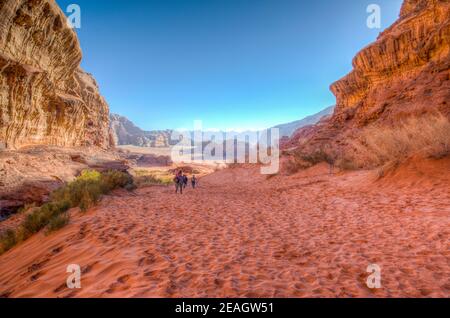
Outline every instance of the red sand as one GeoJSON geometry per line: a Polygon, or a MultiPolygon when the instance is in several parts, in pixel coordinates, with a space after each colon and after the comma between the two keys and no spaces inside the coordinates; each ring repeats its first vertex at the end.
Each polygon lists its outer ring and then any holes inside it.
{"type": "Polygon", "coordinates": [[[0,257],[0,294],[11,297],[397,297],[450,297],[450,251],[449,247],[450,199],[450,160],[418,166],[413,163],[379,181],[375,181],[374,172],[355,172],[334,176],[328,176],[326,167],[317,167],[293,176],[267,179],[255,168],[238,168],[224,170],[204,178],[196,191],[189,189],[184,196],[175,196],[172,187],[154,187],[138,190],[135,194],[119,191],[103,200],[99,206],[85,214],[75,213],[69,226],[49,236],[39,234],[0,257]],[[66,286],[66,266],[75,263],[83,268],[81,290],[69,290],[66,286]],[[377,263],[382,269],[382,288],[374,291],[366,287],[367,265],[377,263]]]}

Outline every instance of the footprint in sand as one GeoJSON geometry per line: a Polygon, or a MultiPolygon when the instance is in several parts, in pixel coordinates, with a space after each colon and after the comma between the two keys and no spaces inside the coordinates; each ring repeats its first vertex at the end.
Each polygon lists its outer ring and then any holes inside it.
{"type": "Polygon", "coordinates": [[[131,286],[125,284],[130,280],[131,276],[132,275],[124,275],[116,279],[118,280],[109,286],[109,287],[105,292],[109,294],[111,294],[117,291],[123,291],[129,289],[130,287],[131,286]]]}

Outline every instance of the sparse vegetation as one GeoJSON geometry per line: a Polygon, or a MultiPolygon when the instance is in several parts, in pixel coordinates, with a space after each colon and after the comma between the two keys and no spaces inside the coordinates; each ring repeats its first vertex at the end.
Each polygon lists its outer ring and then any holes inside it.
{"type": "Polygon", "coordinates": [[[16,234],[13,230],[9,229],[0,237],[0,254],[1,254],[5,251],[9,250],[10,249],[17,244],[16,234]]]}
{"type": "Polygon", "coordinates": [[[172,174],[173,175],[177,173],[177,172],[181,170],[182,171],[185,173],[190,174],[198,174],[202,173],[198,170],[192,167],[188,166],[181,166],[174,169],[169,170],[168,173],[172,174]]]}
{"type": "Polygon", "coordinates": [[[144,187],[158,185],[169,185],[173,183],[174,174],[170,171],[161,171],[141,170],[137,170],[133,172],[136,186],[139,187],[144,187]]]}
{"type": "Polygon", "coordinates": [[[440,159],[450,155],[450,121],[442,115],[438,114],[432,114],[419,117],[410,118],[394,127],[390,127],[375,125],[365,128],[360,135],[359,139],[352,143],[352,149],[345,154],[341,160],[360,168],[369,168],[382,167],[387,165],[394,166],[413,156],[424,158],[440,159]]]}
{"type": "Polygon", "coordinates": [[[309,163],[313,165],[324,162],[329,163],[333,163],[334,161],[329,151],[328,151],[323,148],[318,148],[320,149],[316,149],[314,152],[307,154],[300,154],[300,158],[305,162],[309,163]]]}
{"type": "Polygon", "coordinates": [[[288,174],[294,174],[300,171],[311,167],[317,164],[324,162],[334,165],[336,161],[336,156],[331,149],[330,145],[325,145],[324,147],[315,149],[314,151],[308,152],[303,151],[300,149],[295,151],[291,154],[291,158],[286,164],[285,169],[288,174]]]}
{"type": "Polygon", "coordinates": [[[365,168],[379,168],[379,177],[385,175],[386,171],[391,170],[407,159],[413,156],[427,158],[440,159],[450,155],[450,122],[447,117],[440,114],[430,114],[419,117],[412,117],[394,126],[378,125],[372,125],[361,130],[357,139],[352,141],[343,153],[336,154],[329,145],[309,152],[300,149],[291,153],[292,158],[286,165],[287,173],[292,174],[322,162],[333,164],[343,170],[353,170],[365,168]]]}
{"type": "Polygon", "coordinates": [[[293,156],[290,160],[286,162],[285,167],[286,173],[289,175],[295,174],[302,170],[306,169],[312,166],[311,164],[303,161],[298,157],[297,156],[293,156]]]}
{"type": "Polygon", "coordinates": [[[103,173],[99,173],[98,171],[89,170],[82,172],[81,176],[71,183],[53,192],[50,199],[54,202],[69,202],[71,207],[80,207],[81,211],[85,211],[98,202],[101,196],[108,193],[114,189],[119,188],[124,188],[128,185],[133,184],[133,178],[129,174],[117,171],[110,171],[103,173]]]}
{"type": "Polygon", "coordinates": [[[32,213],[27,216],[21,225],[24,231],[25,239],[38,232],[47,225],[51,219],[66,211],[71,207],[68,201],[62,201],[60,202],[53,202],[47,203],[32,213]]]}
{"type": "Polygon", "coordinates": [[[34,203],[30,203],[32,204],[26,204],[17,211],[17,214],[20,214],[25,213],[31,210],[32,209],[36,208],[36,204],[34,203]]]}
{"type": "Polygon", "coordinates": [[[48,234],[63,227],[69,223],[70,217],[68,210],[71,208],[78,207],[83,211],[85,211],[98,202],[102,196],[117,188],[126,188],[130,189],[133,184],[133,178],[129,174],[117,171],[110,171],[102,173],[92,170],[83,171],[76,180],[54,191],[50,196],[50,201],[39,208],[35,208],[25,219],[16,231],[8,230],[0,239],[0,254],[7,251],[17,244],[25,240],[46,227],[48,234]]]}
{"type": "Polygon", "coordinates": [[[69,224],[70,220],[70,216],[68,212],[66,212],[55,216],[51,218],[47,227],[47,234],[49,234],[58,230],[69,224]]]}
{"type": "Polygon", "coordinates": [[[359,168],[354,161],[344,157],[340,157],[342,158],[338,158],[336,162],[336,166],[343,171],[349,171],[358,170],[359,168]]]}

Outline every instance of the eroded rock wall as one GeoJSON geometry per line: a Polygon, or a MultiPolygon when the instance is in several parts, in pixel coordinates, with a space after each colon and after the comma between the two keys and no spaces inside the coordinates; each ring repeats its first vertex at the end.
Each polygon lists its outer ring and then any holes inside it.
{"type": "Polygon", "coordinates": [[[94,79],[80,68],[82,54],[76,34],[72,29],[67,26],[64,14],[53,0],[0,0],[0,143],[4,147],[13,149],[28,145],[87,146],[98,146],[104,148],[110,147],[109,122],[109,108],[102,96],[94,79]]]}
{"type": "Polygon", "coordinates": [[[357,124],[363,125],[379,119],[386,119],[395,120],[407,113],[417,113],[437,109],[447,113],[449,108],[450,90],[449,76],[450,72],[450,2],[446,0],[407,0],[403,5],[399,20],[387,30],[381,34],[377,41],[364,49],[355,57],[353,62],[354,70],[344,78],[330,86],[337,99],[337,110],[335,119],[348,120],[354,117],[357,124]]]}
{"type": "Polygon", "coordinates": [[[373,123],[393,125],[410,116],[420,116],[425,113],[438,111],[450,117],[450,0],[406,0],[402,7],[399,20],[381,34],[376,41],[357,54],[353,61],[353,71],[330,87],[337,101],[335,112],[327,124],[314,128],[314,132],[303,146],[311,148],[321,147],[325,145],[341,145],[358,133],[360,129],[373,123]]]}

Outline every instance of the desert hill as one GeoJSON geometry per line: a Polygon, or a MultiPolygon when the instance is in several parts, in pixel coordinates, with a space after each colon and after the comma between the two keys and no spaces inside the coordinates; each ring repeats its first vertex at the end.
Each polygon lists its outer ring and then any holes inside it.
{"type": "Polygon", "coordinates": [[[372,171],[360,171],[338,175],[329,175],[327,165],[321,165],[288,177],[279,176],[266,180],[257,167],[241,167],[223,170],[202,179],[197,190],[188,189],[183,196],[174,197],[173,187],[156,186],[138,189],[134,194],[121,190],[104,198],[100,204],[86,213],[73,209],[71,223],[51,236],[40,233],[0,257],[0,296],[8,297],[344,297],[446,297],[450,291],[448,280],[448,230],[450,170],[442,171],[449,161],[428,164],[414,162],[400,171],[403,181],[399,185],[397,176],[373,183],[376,177],[372,171]],[[66,264],[79,264],[82,272],[82,289],[71,289],[66,286],[66,264]],[[367,265],[375,263],[382,268],[382,289],[376,290],[366,287],[367,265]]]}
{"type": "Polygon", "coordinates": [[[280,129],[280,137],[291,137],[295,132],[304,127],[317,124],[322,118],[329,116],[334,112],[334,106],[331,106],[321,111],[316,114],[306,117],[303,119],[289,123],[280,125],[273,127],[280,129]]]}

